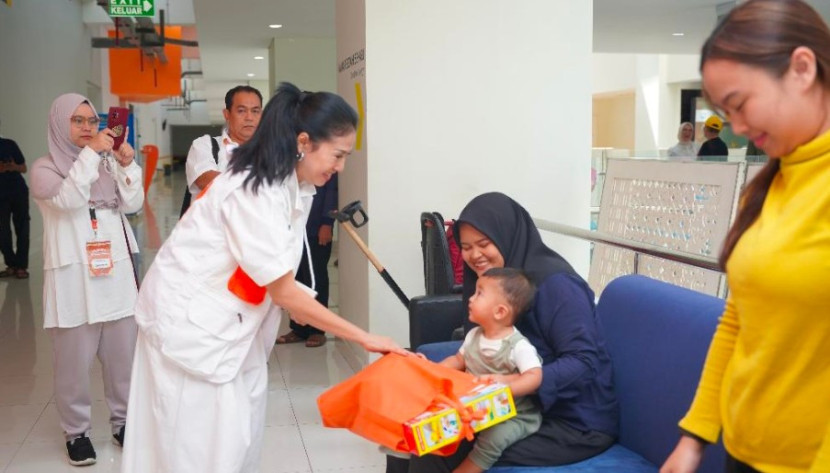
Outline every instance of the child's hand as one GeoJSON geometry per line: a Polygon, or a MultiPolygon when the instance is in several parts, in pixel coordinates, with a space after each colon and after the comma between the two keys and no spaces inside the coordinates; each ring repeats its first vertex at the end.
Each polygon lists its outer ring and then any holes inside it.
{"type": "Polygon", "coordinates": [[[487,384],[496,383],[509,384],[509,382],[504,375],[494,374],[490,374],[488,375],[484,375],[474,378],[474,382],[479,383],[483,383],[487,384]]]}
{"type": "Polygon", "coordinates": [[[427,360],[427,357],[422,353],[420,353],[414,352],[414,355],[424,360],[427,360]]]}

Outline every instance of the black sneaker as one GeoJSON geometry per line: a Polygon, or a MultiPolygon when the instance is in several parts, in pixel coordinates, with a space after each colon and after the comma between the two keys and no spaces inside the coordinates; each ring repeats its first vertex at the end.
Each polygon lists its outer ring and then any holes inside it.
{"type": "Polygon", "coordinates": [[[96,453],[90,440],[84,433],[82,436],[67,442],[66,443],[69,459],[69,463],[74,466],[82,466],[96,464],[96,453]]]}
{"type": "Polygon", "coordinates": [[[113,442],[116,446],[123,447],[124,442],[125,430],[125,426],[121,426],[121,427],[117,433],[113,434],[113,442]]]}

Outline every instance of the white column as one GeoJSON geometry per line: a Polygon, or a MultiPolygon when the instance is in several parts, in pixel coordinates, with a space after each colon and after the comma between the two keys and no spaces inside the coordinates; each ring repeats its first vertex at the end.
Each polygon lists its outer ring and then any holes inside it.
{"type": "Polygon", "coordinates": [[[0,119],[2,123],[0,134],[17,142],[29,164],[48,153],[46,134],[50,104],[61,94],[71,92],[86,94],[90,75],[90,33],[83,23],[81,2],[44,2],[14,1],[11,6],[0,4],[0,119]]]}
{"type": "MultiPolygon", "coordinates": [[[[339,202],[341,207],[357,199],[367,204],[368,173],[366,119],[366,57],[365,0],[336,0],[336,28],[337,32],[336,55],[337,92],[347,100],[361,115],[356,144],[351,156],[347,158],[345,170],[339,177],[339,202]]],[[[375,330],[370,324],[369,279],[380,276],[369,273],[375,271],[346,232],[339,231],[337,240],[339,259],[338,267],[339,313],[364,329],[375,330]]],[[[351,363],[361,365],[368,360],[362,348],[347,344],[341,351],[351,363]]],[[[365,242],[369,243],[368,227],[375,224],[374,218],[365,226],[356,231],[365,242]]]]}
{"type": "MultiPolygon", "coordinates": [[[[583,0],[530,0],[519,2],[468,0],[445,1],[365,0],[337,0],[338,64],[360,49],[359,32],[341,30],[346,18],[365,8],[365,61],[340,75],[339,92],[346,97],[355,97],[354,83],[363,79],[349,75],[365,65],[365,152],[351,157],[341,181],[341,202],[360,197],[371,219],[364,233],[367,243],[410,298],[424,292],[418,216],[423,211],[439,211],[447,218],[455,217],[471,198],[485,191],[503,191],[523,204],[533,216],[588,228],[590,183],[592,4],[583,0]]],[[[346,237],[340,237],[340,301],[342,314],[375,332],[390,335],[406,346],[408,342],[408,312],[346,237]]],[[[581,272],[587,275],[588,245],[562,237],[546,239],[581,272]]]]}
{"type": "Polygon", "coordinates": [[[336,52],[335,38],[274,38],[269,46],[270,74],[272,89],[269,94],[273,93],[279,83],[285,81],[293,83],[303,90],[336,92],[336,76],[335,72],[336,52]]]}

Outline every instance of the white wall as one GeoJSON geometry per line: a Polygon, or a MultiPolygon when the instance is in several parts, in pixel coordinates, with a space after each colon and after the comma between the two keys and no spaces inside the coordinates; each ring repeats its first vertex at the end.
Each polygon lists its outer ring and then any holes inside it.
{"type": "Polygon", "coordinates": [[[336,65],[337,49],[335,38],[274,38],[269,47],[270,73],[271,91],[275,90],[279,83],[285,81],[293,83],[303,90],[337,92],[336,65]]]}
{"type": "Polygon", "coordinates": [[[634,89],[638,83],[636,71],[636,54],[594,53],[591,55],[592,67],[592,90],[593,94],[603,94],[617,92],[634,89]]]}
{"type": "MultiPolygon", "coordinates": [[[[207,107],[208,120],[205,124],[209,123],[214,124],[225,124],[223,112],[225,105],[224,101],[226,93],[231,89],[240,85],[248,85],[259,90],[263,98],[263,106],[268,101],[273,92],[267,80],[251,80],[247,81],[205,81],[205,88],[204,97],[208,100],[207,107]]],[[[195,122],[189,124],[196,124],[195,122]]]]}
{"type": "Polygon", "coordinates": [[[676,83],[700,81],[699,64],[700,56],[696,54],[691,55],[666,55],[666,81],[669,83],[676,83]]]}
{"type": "Polygon", "coordinates": [[[46,129],[50,105],[57,96],[69,92],[87,94],[89,80],[97,84],[100,79],[90,78],[90,35],[85,29],[82,19],[82,9],[79,1],[23,1],[13,1],[11,7],[0,3],[0,119],[2,123],[1,135],[16,140],[29,163],[47,153],[46,129]]]}
{"type": "Polygon", "coordinates": [[[168,126],[173,125],[207,125],[211,123],[210,116],[208,112],[208,104],[205,102],[195,102],[190,104],[190,108],[188,111],[176,110],[165,110],[168,126]]]}
{"type": "MultiPolygon", "coordinates": [[[[535,216],[587,229],[589,217],[591,122],[591,73],[592,3],[581,0],[529,0],[516,3],[473,0],[442,1],[366,0],[366,88],[368,145],[366,171],[369,246],[410,297],[424,293],[418,217],[422,211],[435,210],[453,218],[472,197],[486,191],[502,191],[516,198],[535,216]]],[[[402,344],[408,343],[407,311],[373,270],[369,276],[369,329],[393,336],[402,344]]],[[[585,275],[588,267],[588,245],[563,237],[550,240],[555,247],[585,275]]],[[[341,294],[341,300],[367,297],[363,294],[341,294]]],[[[340,242],[343,254],[350,247],[340,242]]]]}
{"type": "Polygon", "coordinates": [[[171,154],[171,143],[170,136],[171,130],[169,121],[166,128],[162,131],[162,123],[165,117],[165,114],[161,106],[161,101],[142,104],[134,104],[134,115],[138,125],[139,143],[138,141],[139,148],[144,145],[151,144],[156,145],[159,149],[159,155],[160,159],[157,168],[161,168],[163,159],[171,154]]]}
{"type": "MultiPolygon", "coordinates": [[[[109,69],[109,50],[102,48],[92,49],[92,57],[89,73],[91,82],[96,82],[100,88],[101,94],[101,101],[95,104],[101,110],[107,110],[111,106],[119,106],[119,98],[111,93],[111,87],[109,69]]],[[[107,27],[103,25],[87,27],[97,37],[102,37],[107,35],[107,27]]]]}
{"type": "MultiPolygon", "coordinates": [[[[345,168],[339,177],[339,203],[341,207],[355,200],[368,202],[368,169],[367,156],[368,136],[366,128],[366,95],[365,60],[360,61],[342,69],[332,67],[337,74],[337,92],[357,111],[363,110],[359,132],[354,151],[347,159],[345,168]],[[357,86],[363,92],[358,103],[357,86]]],[[[345,232],[340,231],[338,241],[338,289],[339,313],[360,327],[370,328],[369,307],[369,278],[377,277],[364,256],[345,232]]],[[[336,0],[336,56],[338,65],[348,58],[359,58],[361,51],[366,51],[365,0],[336,0]]],[[[347,360],[358,365],[365,363],[367,356],[363,349],[348,342],[345,350],[341,350],[347,360]]],[[[368,242],[368,225],[355,230],[363,240],[368,242]]],[[[390,271],[394,276],[395,272],[390,266],[390,271]]]]}
{"type": "Polygon", "coordinates": [[[264,106],[273,94],[274,90],[270,90],[270,85],[268,80],[251,80],[247,82],[247,86],[248,85],[255,88],[260,91],[260,92],[263,97],[263,104],[264,106]]]}
{"type": "Polygon", "coordinates": [[[680,100],[681,88],[700,88],[700,77],[698,71],[699,55],[618,54],[594,53],[592,57],[593,94],[604,94],[635,90],[635,151],[644,154],[655,153],[657,149],[667,148],[676,144],[681,106],[680,100]]]}
{"type": "Polygon", "coordinates": [[[660,55],[635,55],[635,70],[637,81],[635,97],[635,153],[643,154],[659,148],[658,137],[660,121],[670,119],[661,113],[661,107],[663,96],[663,89],[665,85],[660,55]]]}

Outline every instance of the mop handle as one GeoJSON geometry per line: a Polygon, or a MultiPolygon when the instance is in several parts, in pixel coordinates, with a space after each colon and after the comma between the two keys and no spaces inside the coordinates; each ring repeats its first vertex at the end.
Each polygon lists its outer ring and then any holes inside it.
{"type": "Polygon", "coordinates": [[[356,231],[350,223],[347,221],[345,222],[341,222],[341,226],[350,236],[360,249],[367,257],[378,272],[384,271],[384,268],[376,257],[358,235],[356,231]]]}
{"type": "Polygon", "coordinates": [[[341,224],[341,228],[345,229],[348,234],[370,261],[390,288],[404,305],[405,307],[409,307],[409,300],[402,290],[360,237],[357,233],[354,227],[359,227],[365,224],[369,220],[366,214],[363,210],[360,201],[356,201],[349,204],[341,210],[330,211],[330,215],[341,224]],[[362,218],[362,222],[357,222],[354,217],[358,213],[362,218]]]}

